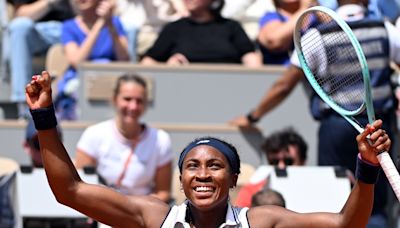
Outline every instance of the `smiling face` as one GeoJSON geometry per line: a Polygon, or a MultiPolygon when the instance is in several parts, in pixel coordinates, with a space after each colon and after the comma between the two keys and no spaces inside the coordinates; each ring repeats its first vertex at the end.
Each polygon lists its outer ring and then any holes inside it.
{"type": "Polygon", "coordinates": [[[206,210],[221,206],[225,206],[229,195],[229,189],[235,186],[238,175],[236,174],[232,174],[228,161],[223,154],[213,147],[205,145],[199,145],[201,146],[194,147],[185,157],[182,168],[181,182],[186,196],[193,206],[201,210],[206,210]]]}
{"type": "Polygon", "coordinates": [[[146,89],[141,85],[133,81],[127,81],[121,83],[119,87],[118,91],[114,97],[114,104],[116,108],[117,112],[117,116],[121,119],[122,123],[128,124],[133,123],[137,123],[140,117],[142,116],[146,109],[147,104],[146,89]]]}

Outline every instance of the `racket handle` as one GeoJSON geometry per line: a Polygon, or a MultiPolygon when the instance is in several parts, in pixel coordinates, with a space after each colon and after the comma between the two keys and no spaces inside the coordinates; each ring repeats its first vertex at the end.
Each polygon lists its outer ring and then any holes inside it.
{"type": "Polygon", "coordinates": [[[390,156],[387,152],[383,152],[376,156],[389,182],[398,200],[400,201],[400,176],[390,156]]]}

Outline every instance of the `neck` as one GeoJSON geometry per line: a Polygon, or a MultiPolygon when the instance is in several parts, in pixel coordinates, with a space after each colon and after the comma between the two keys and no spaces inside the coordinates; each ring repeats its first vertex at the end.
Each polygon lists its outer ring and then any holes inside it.
{"type": "Polygon", "coordinates": [[[127,139],[131,139],[133,140],[138,139],[143,130],[142,125],[137,121],[138,122],[133,122],[129,124],[125,123],[118,118],[116,118],[116,125],[117,129],[120,133],[122,135],[127,139]]]}
{"type": "Polygon", "coordinates": [[[199,210],[197,209],[189,203],[188,205],[190,212],[191,220],[191,224],[195,227],[218,227],[222,224],[225,223],[227,211],[228,204],[223,204],[222,206],[218,206],[210,210],[204,211],[199,210]]]}
{"type": "Polygon", "coordinates": [[[211,21],[216,17],[208,11],[196,11],[198,12],[192,11],[190,14],[190,18],[195,21],[198,22],[206,22],[211,21]]]}
{"type": "Polygon", "coordinates": [[[87,12],[80,14],[80,17],[83,23],[89,28],[91,28],[98,18],[98,17],[95,12],[90,11],[88,10],[87,12]]]}
{"type": "Polygon", "coordinates": [[[282,6],[278,8],[278,11],[282,14],[289,17],[295,13],[296,12],[297,12],[300,6],[298,2],[293,2],[295,3],[287,3],[282,6]]]}

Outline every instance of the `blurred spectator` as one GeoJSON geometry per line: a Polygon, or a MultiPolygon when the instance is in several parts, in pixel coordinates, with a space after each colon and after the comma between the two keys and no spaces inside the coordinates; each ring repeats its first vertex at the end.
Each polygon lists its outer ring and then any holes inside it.
{"type": "MultiPolygon", "coordinates": [[[[28,154],[31,160],[31,165],[34,167],[38,168],[42,168],[44,166],[43,165],[40,152],[40,147],[39,143],[38,136],[33,120],[29,117],[28,122],[28,123],[25,130],[25,140],[23,143],[23,147],[24,151],[28,154]]],[[[59,136],[62,140],[62,132],[59,126],[57,128],[59,135],[59,136]]]]}
{"type": "MultiPolygon", "coordinates": [[[[275,166],[280,169],[285,169],[285,167],[290,165],[299,166],[304,166],[307,158],[307,145],[303,138],[292,128],[288,128],[275,132],[266,138],[261,146],[269,164],[275,166]]],[[[256,173],[253,175],[262,175],[260,176],[253,176],[249,184],[246,185],[241,188],[236,199],[235,205],[242,207],[251,207],[251,199],[254,194],[263,189],[267,182],[269,174],[267,173],[256,173]]]]}
{"type": "Polygon", "coordinates": [[[63,26],[61,39],[64,47],[64,52],[70,66],[58,83],[56,103],[55,103],[58,116],[60,120],[72,120],[76,119],[76,103],[77,97],[76,92],[78,84],[77,71],[78,64],[88,60],[98,62],[121,61],[127,61],[129,57],[127,49],[127,39],[124,31],[118,17],[113,16],[113,10],[115,6],[113,0],[89,0],[85,1],[77,0],[73,0],[73,2],[78,14],[75,18],[65,21],[63,26]]]}
{"type": "MultiPolygon", "coordinates": [[[[394,23],[396,19],[400,16],[400,1],[398,0],[361,0],[360,3],[367,8],[367,10],[366,15],[371,19],[387,19],[393,23],[394,23]]],[[[320,5],[330,8],[333,10],[337,9],[339,4],[337,0],[323,0],[319,1],[320,5]]]]}
{"type": "Polygon", "coordinates": [[[284,197],[283,198],[282,194],[275,190],[271,189],[262,189],[252,196],[251,203],[251,207],[253,207],[265,205],[273,205],[277,206],[286,207],[286,205],[284,197]]]}
{"type": "Polygon", "coordinates": [[[115,118],[93,125],[86,129],[82,135],[77,145],[76,160],[76,167],[81,168],[88,166],[96,166],[97,172],[106,184],[125,194],[132,195],[152,195],[166,202],[170,200],[171,195],[172,167],[173,155],[171,149],[171,143],[169,135],[163,130],[153,128],[139,121],[147,107],[147,91],[146,82],[141,77],[134,75],[123,75],[118,80],[114,92],[113,100],[116,110],[116,114],[115,118]]]}
{"type": "Polygon", "coordinates": [[[117,0],[116,14],[120,16],[122,24],[127,34],[129,42],[128,46],[131,62],[137,62],[137,56],[142,55],[148,48],[152,46],[161,29],[165,24],[176,20],[182,17],[188,16],[189,14],[184,5],[183,0],[117,0]]]}
{"type": "Polygon", "coordinates": [[[276,10],[272,12],[267,12],[260,20],[260,32],[257,39],[263,56],[263,60],[264,64],[282,64],[287,65],[290,61],[290,54],[294,48],[293,39],[293,33],[297,19],[304,10],[315,4],[315,0],[273,0],[276,10]]]}
{"type": "Polygon", "coordinates": [[[8,46],[13,47],[8,50],[7,56],[10,64],[12,91],[11,100],[17,103],[19,117],[26,117],[28,108],[25,103],[25,86],[30,81],[31,77],[34,73],[32,67],[32,59],[34,55],[44,54],[51,45],[60,42],[62,21],[73,17],[74,13],[69,3],[69,0],[11,0],[15,10],[15,17],[10,23],[8,27],[9,35],[9,42],[8,46]]]}
{"type": "Polygon", "coordinates": [[[259,19],[268,11],[272,11],[276,9],[273,5],[272,0],[228,0],[225,5],[221,12],[224,17],[236,20],[240,22],[249,37],[252,41],[256,41],[256,39],[259,33],[259,19]]]}
{"type": "Polygon", "coordinates": [[[20,165],[15,161],[9,158],[5,157],[0,157],[0,228],[11,228],[16,226],[13,204],[15,200],[14,187],[16,173],[20,165]]]}
{"type": "Polygon", "coordinates": [[[192,63],[242,63],[247,66],[261,66],[261,58],[255,51],[255,46],[248,37],[238,22],[228,19],[222,17],[220,12],[224,4],[224,0],[199,0],[191,1],[185,0],[186,7],[190,13],[190,16],[168,24],[164,28],[161,32],[154,45],[146,53],[141,62],[148,65],[164,62],[171,65],[180,65],[192,63]]]}

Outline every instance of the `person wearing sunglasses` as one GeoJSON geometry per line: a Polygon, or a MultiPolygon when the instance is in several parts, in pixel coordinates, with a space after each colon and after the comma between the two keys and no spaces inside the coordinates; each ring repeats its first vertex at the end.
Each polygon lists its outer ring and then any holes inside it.
{"type": "MultiPolygon", "coordinates": [[[[280,169],[284,169],[288,166],[294,165],[295,166],[301,166],[305,165],[307,157],[307,150],[308,146],[300,134],[299,134],[292,128],[288,127],[276,132],[265,138],[261,146],[261,148],[264,153],[269,165],[275,166],[280,169]]],[[[241,207],[250,207],[252,196],[264,188],[267,182],[268,173],[260,173],[256,172],[254,178],[252,176],[250,183],[241,187],[235,201],[235,205],[241,207]],[[255,179],[260,181],[252,181],[255,179]]]]}

